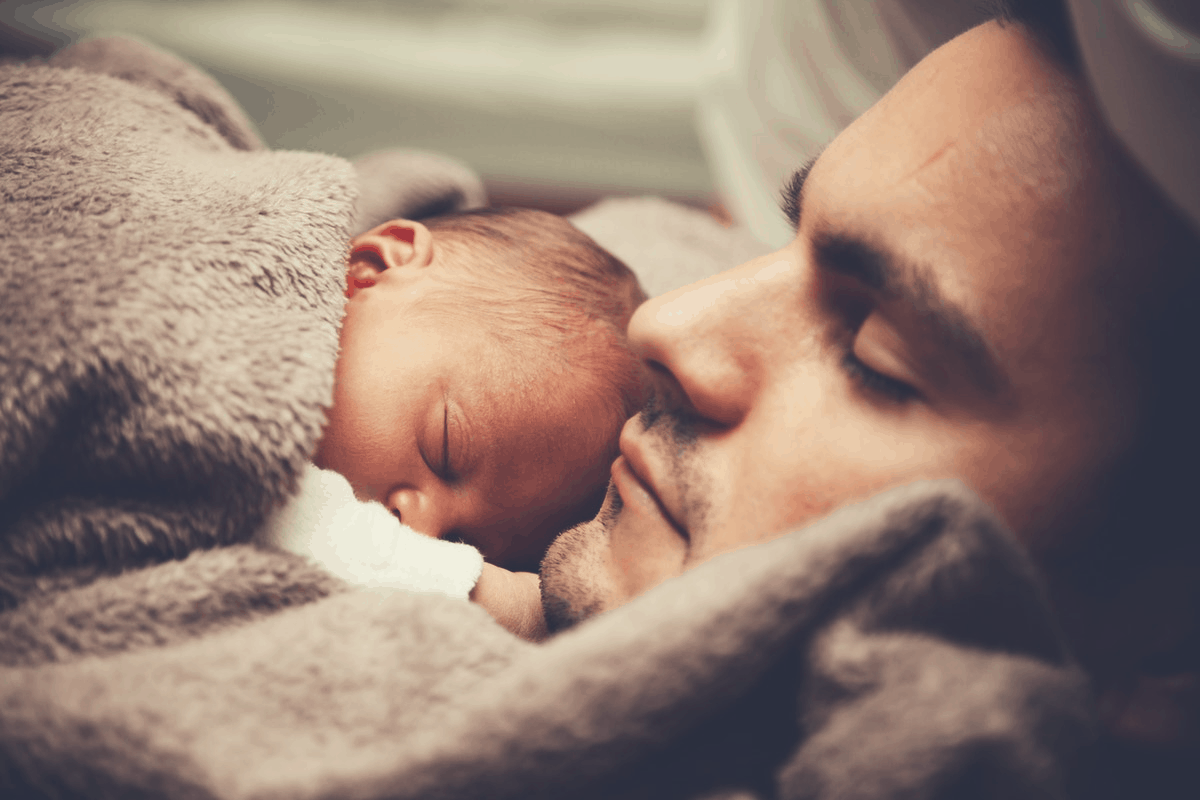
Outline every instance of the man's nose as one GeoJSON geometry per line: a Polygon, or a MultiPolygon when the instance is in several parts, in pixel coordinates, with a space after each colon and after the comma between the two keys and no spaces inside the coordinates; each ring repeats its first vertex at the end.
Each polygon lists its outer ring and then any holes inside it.
{"type": "Polygon", "coordinates": [[[761,312],[777,292],[780,274],[789,268],[786,263],[761,259],[644,303],[635,313],[629,325],[629,345],[649,365],[663,391],[669,395],[663,401],[681,400],[702,418],[723,426],[735,426],[752,406],[761,384],[762,324],[761,312]],[[673,392],[682,393],[682,398],[669,397],[673,392]]]}

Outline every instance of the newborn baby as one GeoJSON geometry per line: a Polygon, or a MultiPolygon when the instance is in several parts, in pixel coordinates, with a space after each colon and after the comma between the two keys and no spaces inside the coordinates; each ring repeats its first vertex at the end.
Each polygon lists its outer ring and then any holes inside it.
{"type": "Polygon", "coordinates": [[[350,582],[470,596],[515,632],[536,636],[541,621],[537,576],[531,572],[556,534],[594,514],[602,501],[621,426],[643,403],[641,368],[624,343],[627,321],[645,296],[631,270],[562,218],[544,212],[516,209],[485,209],[419,221],[393,220],[352,240],[334,398],[325,429],[298,496],[273,515],[258,537],[259,542],[304,554],[350,582]]]}

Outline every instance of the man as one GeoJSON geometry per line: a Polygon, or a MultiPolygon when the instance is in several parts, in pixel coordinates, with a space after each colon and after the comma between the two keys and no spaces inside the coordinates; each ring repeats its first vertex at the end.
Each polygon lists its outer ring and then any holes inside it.
{"type": "Polygon", "coordinates": [[[1187,415],[1169,411],[1182,388],[1165,353],[1183,346],[1175,330],[1195,289],[1194,234],[1108,134],[1087,88],[1061,51],[1023,25],[989,23],[969,31],[927,57],[789,182],[782,201],[797,235],[777,252],[641,306],[630,324],[630,342],[649,367],[658,399],[625,426],[608,501],[596,520],[561,536],[543,562],[543,591],[548,623],[558,629],[620,603],[723,552],[768,540],[885,488],[925,478],[956,477],[973,487],[1000,513],[1041,567],[1073,648],[1098,685],[1108,725],[1116,737],[1176,747],[1196,744],[1194,679],[1182,674],[1194,670],[1198,564],[1178,489],[1195,438],[1187,415]]]}

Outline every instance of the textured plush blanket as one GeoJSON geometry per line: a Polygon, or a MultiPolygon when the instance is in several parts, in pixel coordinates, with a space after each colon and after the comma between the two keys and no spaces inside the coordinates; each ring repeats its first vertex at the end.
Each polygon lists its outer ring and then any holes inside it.
{"type": "MultiPolygon", "coordinates": [[[[0,67],[0,624],[0,797],[818,798],[1057,797],[1072,755],[1090,731],[1087,686],[1064,652],[1031,568],[1018,546],[977,499],[957,483],[923,484],[896,490],[764,545],[727,554],[543,645],[517,641],[475,606],[438,596],[347,589],[294,557],[239,544],[288,491],[318,435],[336,356],[342,263],[348,234],[394,213],[416,216],[480,201],[478,183],[458,165],[415,153],[390,153],[356,165],[325,155],[265,152],[239,110],[215,84],[173,58],[127,41],[97,40],[72,47],[44,66],[0,67]]],[[[723,237],[706,219],[662,211],[681,241],[723,237]]],[[[593,230],[621,230],[603,211],[586,219],[593,230]]]]}
{"type": "Polygon", "coordinates": [[[0,261],[3,308],[0,358],[0,606],[11,604],[30,587],[30,579],[65,566],[123,566],[181,556],[197,548],[242,541],[289,490],[318,437],[331,390],[342,304],[343,264],[350,233],[396,214],[419,216],[482,202],[482,188],[473,174],[445,159],[419,153],[383,152],[354,164],[318,153],[266,152],[239,108],[214,81],[173,57],[126,39],[96,39],[66,49],[44,66],[6,67],[0,75],[0,261]]]}

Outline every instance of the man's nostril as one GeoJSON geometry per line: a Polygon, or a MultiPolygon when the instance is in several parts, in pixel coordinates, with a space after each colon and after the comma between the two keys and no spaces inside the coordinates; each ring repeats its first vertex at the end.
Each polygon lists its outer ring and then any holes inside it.
{"type": "Polygon", "coordinates": [[[650,376],[650,383],[647,402],[643,414],[657,417],[665,411],[677,409],[688,405],[688,401],[685,391],[673,373],[664,365],[656,361],[647,361],[646,365],[650,376]]]}
{"type": "Polygon", "coordinates": [[[676,439],[682,441],[694,441],[701,430],[724,427],[724,423],[710,419],[698,410],[681,384],[666,367],[653,362],[648,365],[654,378],[649,398],[640,415],[640,424],[647,430],[657,425],[667,425],[676,439]]]}

